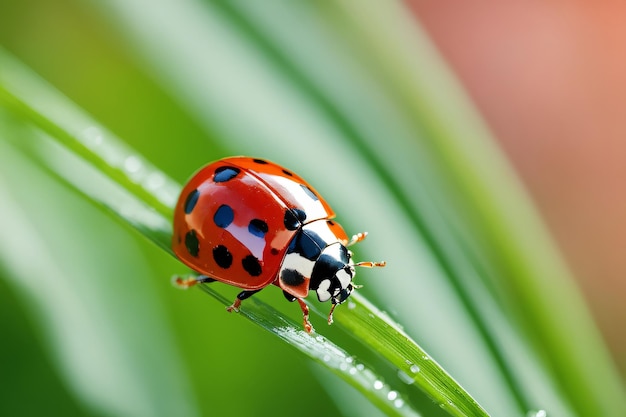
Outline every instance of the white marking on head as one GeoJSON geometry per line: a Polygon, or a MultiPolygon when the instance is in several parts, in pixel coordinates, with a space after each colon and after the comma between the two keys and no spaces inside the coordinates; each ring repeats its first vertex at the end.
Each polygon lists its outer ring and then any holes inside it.
{"type": "Polygon", "coordinates": [[[341,289],[346,289],[352,280],[352,276],[343,269],[337,271],[336,276],[339,281],[341,285],[341,289]]]}
{"type": "Polygon", "coordinates": [[[322,302],[328,301],[331,297],[331,295],[329,291],[328,290],[330,286],[331,282],[329,279],[323,279],[316,290],[319,301],[322,302]]]}

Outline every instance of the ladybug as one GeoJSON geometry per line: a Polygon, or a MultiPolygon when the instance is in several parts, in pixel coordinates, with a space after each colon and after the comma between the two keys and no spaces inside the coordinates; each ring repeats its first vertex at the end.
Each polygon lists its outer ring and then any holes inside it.
{"type": "Polygon", "coordinates": [[[328,318],[331,325],[334,308],[345,301],[356,287],[352,282],[355,275],[355,266],[372,267],[384,266],[385,262],[353,262],[351,252],[346,248],[364,239],[367,233],[359,233],[349,239],[342,227],[332,220],[336,215],[328,204],[309,184],[296,174],[270,161],[248,157],[229,157],[211,163],[200,169],[183,188],[175,209],[173,231],[173,251],[180,260],[202,275],[189,279],[176,278],[176,285],[187,288],[196,284],[217,281],[243,288],[227,311],[238,311],[242,301],[271,284],[278,285],[289,302],[298,301],[303,313],[304,328],[309,334],[313,329],[308,319],[309,311],[303,299],[314,290],[320,302],[331,301],[332,305],[328,318]]]}

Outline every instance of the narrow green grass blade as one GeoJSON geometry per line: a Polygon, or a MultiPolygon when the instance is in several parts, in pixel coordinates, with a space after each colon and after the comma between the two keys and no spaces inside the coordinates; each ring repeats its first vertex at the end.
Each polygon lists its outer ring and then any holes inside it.
{"type": "MultiPolygon", "coordinates": [[[[98,204],[102,205],[170,253],[169,245],[171,212],[179,187],[156,169],[79,111],[73,105],[5,53],[0,56],[0,100],[8,110],[45,132],[37,142],[19,144],[55,174],[62,178],[98,204]],[[98,193],[92,191],[100,189],[117,191],[98,193]],[[77,175],[78,170],[84,170],[84,175],[77,175]],[[72,164],[72,171],[65,171],[72,164]]],[[[392,367],[407,366],[407,359],[420,364],[419,375],[411,386],[425,391],[452,416],[484,416],[488,415],[454,380],[433,361],[426,359],[423,351],[394,324],[387,318],[376,321],[361,319],[365,317],[381,317],[380,313],[362,299],[355,298],[355,308],[346,310],[337,325],[360,334],[379,334],[378,343],[369,345],[370,349],[377,351],[392,367]]],[[[320,336],[311,337],[303,333],[299,326],[283,318],[279,312],[257,300],[246,303],[245,315],[255,323],[277,335],[351,384],[389,415],[407,416],[418,415],[412,405],[402,399],[397,392],[380,380],[376,373],[357,363],[347,351],[320,336]]],[[[215,289],[204,289],[223,303],[228,303],[215,289]]]]}
{"type": "Polygon", "coordinates": [[[461,388],[451,376],[421,348],[387,315],[379,310],[363,297],[357,293],[352,295],[348,304],[334,320],[339,326],[346,329],[351,335],[367,344],[375,351],[395,366],[404,382],[414,384],[421,387],[434,399],[441,408],[446,410],[452,415],[474,415],[481,408],[471,396],[461,388]]]}

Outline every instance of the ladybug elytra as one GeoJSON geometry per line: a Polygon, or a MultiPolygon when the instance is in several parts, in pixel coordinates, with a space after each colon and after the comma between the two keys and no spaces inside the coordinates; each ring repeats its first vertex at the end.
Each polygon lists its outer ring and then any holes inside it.
{"type": "Polygon", "coordinates": [[[384,266],[385,262],[353,262],[351,252],[346,248],[364,239],[367,233],[360,233],[349,239],[342,227],[332,220],[335,215],[331,208],[307,182],[289,170],[266,160],[247,157],[230,157],[213,162],[199,170],[184,187],[177,203],[174,216],[173,249],[179,260],[202,275],[196,278],[176,280],[180,287],[189,287],[198,283],[218,281],[243,288],[227,311],[238,311],[242,301],[270,284],[280,287],[288,301],[298,301],[303,313],[304,328],[308,333],[313,330],[308,318],[309,310],[303,300],[310,291],[315,291],[319,302],[331,301],[332,305],[328,318],[330,325],[335,306],[345,301],[354,289],[355,266],[373,267],[384,266]]]}

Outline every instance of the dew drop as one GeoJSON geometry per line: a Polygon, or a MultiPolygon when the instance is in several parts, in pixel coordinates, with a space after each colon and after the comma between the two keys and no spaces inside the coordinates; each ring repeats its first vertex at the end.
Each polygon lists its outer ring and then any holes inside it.
{"type": "Polygon", "coordinates": [[[124,162],[124,168],[125,168],[127,172],[132,173],[138,172],[140,169],[142,164],[140,159],[135,156],[130,155],[132,156],[127,157],[124,162]]]}
{"type": "Polygon", "coordinates": [[[534,411],[530,411],[527,413],[527,417],[547,417],[547,413],[546,411],[542,409],[543,410],[534,411]]]}
{"type": "Polygon", "coordinates": [[[403,382],[407,384],[412,384],[414,383],[414,379],[409,375],[403,371],[399,369],[397,374],[399,379],[403,382]]]}
{"type": "Polygon", "coordinates": [[[397,399],[398,398],[398,394],[397,391],[392,391],[394,390],[390,391],[389,392],[387,395],[387,399],[391,401],[393,401],[397,399]]]}
{"type": "Polygon", "coordinates": [[[404,401],[401,399],[399,398],[394,401],[394,406],[397,408],[402,408],[404,405],[404,401]]]}
{"type": "Polygon", "coordinates": [[[352,367],[351,369],[350,367],[349,373],[350,375],[354,375],[357,374],[358,371],[356,367],[352,367]]]}
{"type": "Polygon", "coordinates": [[[357,363],[356,368],[359,371],[363,371],[365,368],[366,367],[362,364],[358,364],[357,363]]]}
{"type": "Polygon", "coordinates": [[[383,388],[384,385],[382,381],[378,380],[377,380],[375,381],[374,382],[373,387],[375,390],[379,390],[383,388]]]}
{"type": "Polygon", "coordinates": [[[94,126],[91,126],[84,130],[83,134],[89,144],[95,147],[95,146],[99,146],[102,144],[103,138],[102,131],[101,133],[100,129],[94,126]]]}
{"type": "Polygon", "coordinates": [[[325,356],[324,354],[323,361],[325,362],[329,362],[331,360],[331,356],[327,354],[325,356]]]}
{"type": "Polygon", "coordinates": [[[349,301],[347,304],[347,308],[350,310],[354,309],[356,307],[356,303],[352,302],[354,301],[349,301]]]}
{"type": "Polygon", "coordinates": [[[409,367],[410,372],[411,372],[415,374],[416,373],[420,372],[420,368],[415,364],[414,364],[409,367]]]}
{"type": "Polygon", "coordinates": [[[146,180],[146,187],[151,190],[153,190],[157,189],[165,184],[165,179],[163,175],[158,172],[154,172],[150,174],[146,180]]]}

